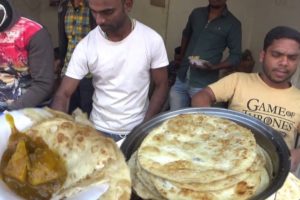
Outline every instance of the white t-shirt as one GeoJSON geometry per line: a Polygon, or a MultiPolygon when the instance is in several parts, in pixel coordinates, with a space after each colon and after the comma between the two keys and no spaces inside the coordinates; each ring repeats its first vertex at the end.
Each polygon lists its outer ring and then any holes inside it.
{"type": "Polygon", "coordinates": [[[148,107],[148,94],[150,79],[150,69],[164,67],[168,65],[168,59],[164,43],[160,35],[150,28],[137,21],[136,21],[134,30],[125,38],[121,41],[117,42],[113,42],[106,39],[103,35],[99,26],[94,29],[83,39],[79,42],[74,51],[66,72],[66,76],[76,79],[82,79],[89,71],[93,76],[93,83],[95,90],[93,97],[93,108],[90,119],[98,130],[115,134],[127,134],[137,125],[142,122],[148,107]]]}

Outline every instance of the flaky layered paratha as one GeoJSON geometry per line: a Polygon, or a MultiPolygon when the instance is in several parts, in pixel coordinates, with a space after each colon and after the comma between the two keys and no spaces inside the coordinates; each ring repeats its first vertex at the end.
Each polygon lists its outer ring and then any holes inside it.
{"type": "Polygon", "coordinates": [[[175,200],[196,200],[194,199],[201,200],[241,200],[248,199],[256,194],[256,192],[260,186],[260,177],[268,174],[264,169],[263,171],[256,171],[250,176],[246,179],[238,183],[233,187],[226,188],[221,190],[213,191],[203,191],[201,192],[180,187],[176,186],[169,181],[156,177],[152,178],[153,183],[158,190],[165,198],[175,200]]]}
{"type": "Polygon", "coordinates": [[[251,176],[259,171],[264,167],[266,163],[265,160],[264,155],[262,152],[262,148],[258,146],[256,150],[257,154],[256,158],[252,165],[244,172],[230,176],[227,177],[223,179],[217,181],[213,181],[208,183],[192,183],[194,182],[188,183],[180,183],[172,181],[170,181],[173,185],[187,189],[203,192],[204,191],[215,191],[222,190],[226,188],[234,187],[245,180],[246,180],[251,176]]]}
{"type": "MultiPolygon", "coordinates": [[[[129,168],[130,166],[133,179],[138,180],[133,182],[133,187],[138,195],[146,199],[195,200],[243,200],[251,198],[264,191],[269,184],[270,178],[266,169],[267,164],[271,165],[269,155],[257,144],[251,131],[231,121],[217,117],[198,114],[183,114],[170,119],[159,125],[148,134],[130,160],[129,168]],[[144,196],[144,191],[151,195],[144,196]]],[[[268,172],[272,175],[272,171],[268,172]]]]}
{"type": "Polygon", "coordinates": [[[260,147],[257,148],[258,155],[253,165],[245,173],[236,175],[236,177],[227,177],[226,179],[205,184],[201,183],[181,183],[170,181],[160,177],[158,177],[144,170],[140,167],[136,158],[136,153],[131,157],[129,166],[131,170],[131,173],[136,173],[136,174],[131,176],[140,183],[138,184],[133,180],[133,186],[138,195],[145,199],[170,199],[175,200],[186,199],[209,200],[233,200],[246,199],[260,193],[262,191],[269,185],[269,177],[265,168],[263,167],[265,163],[260,147]],[[141,183],[141,178],[146,180],[147,184],[146,185],[141,183]],[[137,172],[142,174],[142,178],[136,177],[137,172]],[[150,190],[151,195],[144,195],[149,193],[150,190]],[[152,190],[147,189],[152,187],[152,190]],[[162,197],[158,196],[162,195],[162,197]]]}
{"type": "Polygon", "coordinates": [[[198,114],[192,115],[180,115],[167,121],[152,131],[143,141],[138,151],[138,159],[140,164],[145,170],[168,180],[183,182],[190,182],[207,183],[212,181],[216,181],[235,174],[241,173],[251,166],[256,156],[255,150],[256,146],[255,139],[251,131],[238,125],[231,121],[211,116],[207,116],[198,114]]]}
{"type": "Polygon", "coordinates": [[[141,167],[137,159],[136,161],[136,166],[137,172],[136,170],[136,175],[138,179],[147,189],[147,190],[151,191],[151,192],[154,197],[151,199],[164,199],[162,195],[159,193],[157,189],[153,184],[151,180],[151,177],[148,176],[149,173],[141,167]]]}
{"type": "Polygon", "coordinates": [[[138,175],[137,175],[139,172],[137,164],[137,152],[135,152],[131,157],[129,161],[128,160],[128,165],[130,169],[130,172],[132,181],[132,185],[134,188],[137,195],[144,199],[159,200],[161,200],[166,199],[160,195],[152,183],[153,182],[148,182],[151,180],[147,178],[148,184],[142,181],[144,180],[142,176],[138,177],[138,175]]]}
{"type": "Polygon", "coordinates": [[[128,167],[124,161],[124,159],[123,155],[117,146],[115,146],[116,155],[117,159],[115,160],[110,160],[108,165],[104,170],[105,176],[109,181],[109,190],[101,196],[100,200],[126,200],[130,199],[131,193],[131,180],[128,167]]]}
{"type": "Polygon", "coordinates": [[[22,109],[22,113],[24,113],[27,117],[31,119],[34,126],[36,124],[52,118],[60,118],[69,120],[74,121],[78,123],[83,125],[87,125],[91,127],[94,127],[92,123],[88,120],[88,117],[86,113],[84,113],[79,109],[78,108],[73,111],[72,115],[68,115],[68,114],[51,109],[47,107],[45,107],[42,109],[28,108],[22,109]]]}

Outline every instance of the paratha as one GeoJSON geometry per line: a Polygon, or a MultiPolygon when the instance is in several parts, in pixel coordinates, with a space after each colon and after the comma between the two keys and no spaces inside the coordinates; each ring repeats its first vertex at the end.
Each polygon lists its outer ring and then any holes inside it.
{"type": "MultiPolygon", "coordinates": [[[[56,111],[51,111],[41,112],[40,115],[33,109],[26,109],[27,116],[29,116],[33,121],[34,125],[27,130],[22,132],[34,139],[38,138],[43,140],[49,147],[53,151],[59,154],[65,164],[67,171],[67,177],[63,185],[51,196],[55,199],[62,199],[70,197],[79,192],[92,185],[100,185],[106,183],[109,187],[106,193],[101,196],[101,200],[126,200],[130,199],[131,191],[131,181],[128,167],[120,150],[113,140],[104,136],[92,127],[88,125],[75,121],[73,117],[56,111]]],[[[78,118],[82,120],[84,118],[78,118]]]]}
{"type": "Polygon", "coordinates": [[[137,171],[136,173],[137,177],[142,184],[147,188],[147,190],[151,191],[154,197],[153,199],[164,199],[162,195],[161,195],[153,184],[151,180],[151,177],[148,176],[149,173],[141,167],[137,159],[136,161],[136,167],[137,171]]]}
{"type": "Polygon", "coordinates": [[[193,182],[206,183],[219,180],[229,176],[243,172],[252,165],[256,156],[255,150],[256,148],[256,142],[254,137],[250,130],[242,127],[231,121],[211,116],[207,116],[198,114],[192,115],[180,115],[165,122],[161,125],[153,130],[144,140],[138,150],[138,160],[140,164],[145,170],[163,178],[184,183],[193,182]]]}
{"type": "Polygon", "coordinates": [[[230,176],[220,180],[207,183],[180,183],[172,181],[170,181],[174,186],[181,187],[183,188],[201,192],[206,191],[214,191],[223,190],[224,188],[228,188],[233,187],[239,183],[245,180],[251,176],[258,171],[260,171],[265,165],[266,164],[264,156],[261,150],[262,148],[258,146],[256,150],[257,154],[255,161],[254,161],[252,166],[251,166],[244,172],[230,176]]]}
{"type": "MultiPolygon", "coordinates": [[[[137,160],[134,160],[136,156],[136,151],[131,158],[129,166],[132,171],[131,173],[137,173],[139,170],[142,175],[142,179],[146,180],[146,184],[142,184],[138,185],[134,184],[132,185],[140,196],[145,199],[167,199],[178,200],[182,199],[213,200],[232,200],[247,199],[252,196],[258,194],[266,188],[269,184],[269,177],[265,167],[264,169],[265,161],[264,156],[261,150],[261,147],[257,147],[257,156],[253,165],[245,173],[236,175],[236,177],[227,177],[226,179],[206,184],[200,183],[181,183],[170,181],[160,177],[158,177],[142,169],[139,165],[137,160]],[[142,190],[151,191],[152,195],[145,197],[145,191],[142,190]],[[159,195],[164,196],[159,198],[159,195]],[[147,188],[153,188],[150,190],[147,188]]],[[[137,180],[142,180],[135,175],[137,180]]]]}
{"type": "MultiPolygon", "coordinates": [[[[137,150],[131,157],[129,166],[132,170],[133,176],[139,184],[132,184],[135,190],[141,197],[145,197],[142,191],[147,191],[149,195],[144,199],[203,200],[243,200],[251,198],[265,190],[271,180],[266,168],[270,163],[269,155],[256,142],[254,136],[251,131],[231,121],[217,117],[200,114],[182,114],[167,120],[150,131],[137,150]]],[[[273,168],[268,167],[268,171],[273,168]]],[[[268,172],[272,175],[272,171],[268,172]]]]}
{"type": "Polygon", "coordinates": [[[153,184],[148,182],[148,184],[147,184],[140,179],[143,177],[138,177],[137,175],[138,171],[137,160],[137,152],[135,152],[131,157],[128,162],[128,165],[130,169],[130,172],[132,181],[132,185],[137,195],[144,199],[159,200],[163,200],[164,198],[160,195],[156,189],[153,184]]]}
{"type": "Polygon", "coordinates": [[[226,188],[221,190],[213,191],[203,191],[201,192],[197,191],[176,186],[169,181],[161,178],[156,177],[152,177],[152,180],[155,186],[158,190],[165,198],[175,200],[196,200],[194,199],[201,200],[241,200],[248,199],[256,194],[256,190],[260,190],[259,187],[264,187],[264,185],[261,185],[261,177],[267,175],[266,169],[257,171],[250,176],[246,179],[238,183],[233,187],[226,188]]]}

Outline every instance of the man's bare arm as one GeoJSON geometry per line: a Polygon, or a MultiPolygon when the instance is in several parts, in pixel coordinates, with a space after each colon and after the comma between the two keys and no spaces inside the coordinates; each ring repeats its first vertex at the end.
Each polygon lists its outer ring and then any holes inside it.
{"type": "Polygon", "coordinates": [[[168,93],[168,85],[167,68],[165,67],[161,67],[163,68],[151,69],[151,76],[154,83],[154,90],[150,99],[150,103],[144,119],[144,121],[146,121],[150,119],[156,114],[158,114],[161,110],[164,103],[167,97],[168,93]]]}
{"type": "Polygon", "coordinates": [[[65,76],[62,81],[62,82],[54,96],[53,102],[51,106],[51,108],[55,109],[56,110],[62,111],[67,113],[68,112],[69,104],[70,99],[72,94],[73,94],[77,87],[80,81],[80,80],[75,79],[65,76]]]}
{"type": "Polygon", "coordinates": [[[207,87],[195,94],[192,98],[192,106],[195,107],[210,107],[216,101],[215,96],[212,90],[208,87],[207,87]]]}

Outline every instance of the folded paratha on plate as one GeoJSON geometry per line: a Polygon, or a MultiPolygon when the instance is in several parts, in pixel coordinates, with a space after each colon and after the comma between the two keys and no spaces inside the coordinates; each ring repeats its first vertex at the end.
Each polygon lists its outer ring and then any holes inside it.
{"type": "Polygon", "coordinates": [[[67,173],[66,179],[60,188],[58,188],[52,196],[53,199],[62,199],[71,197],[91,186],[102,185],[108,185],[108,189],[100,198],[104,200],[129,200],[131,193],[131,181],[128,167],[121,151],[113,140],[104,136],[92,127],[92,126],[80,111],[74,117],[59,112],[48,109],[26,109],[22,112],[32,120],[33,124],[30,128],[22,132],[34,140],[39,139],[43,140],[50,149],[61,157],[65,165],[67,173]]]}

